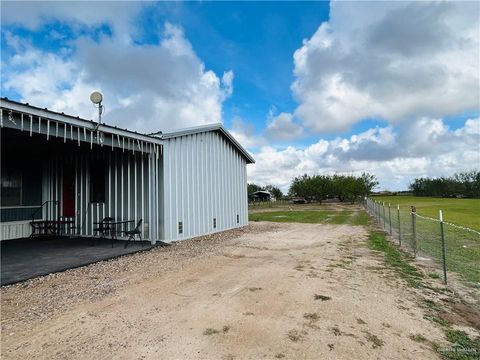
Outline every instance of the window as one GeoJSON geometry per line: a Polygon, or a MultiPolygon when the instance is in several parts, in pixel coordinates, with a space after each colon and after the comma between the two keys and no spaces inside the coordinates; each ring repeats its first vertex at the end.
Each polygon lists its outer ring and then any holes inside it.
{"type": "Polygon", "coordinates": [[[105,161],[95,161],[91,163],[90,182],[90,202],[97,203],[101,203],[105,202],[106,195],[106,182],[105,161]]]}
{"type": "Polygon", "coordinates": [[[236,221],[238,225],[239,222],[239,214],[236,215],[236,221]]]}
{"type": "Polygon", "coordinates": [[[178,232],[179,234],[183,234],[183,222],[179,222],[178,225],[178,232]]]}
{"type": "Polygon", "coordinates": [[[215,230],[216,226],[216,218],[213,218],[213,227],[215,230]]]}
{"type": "Polygon", "coordinates": [[[4,168],[1,175],[1,206],[20,206],[22,203],[22,173],[20,169],[4,168]]]}

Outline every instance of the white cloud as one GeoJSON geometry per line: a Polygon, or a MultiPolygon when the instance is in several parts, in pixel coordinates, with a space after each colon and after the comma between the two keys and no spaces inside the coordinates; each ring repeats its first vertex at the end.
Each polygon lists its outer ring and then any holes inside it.
{"type": "Polygon", "coordinates": [[[406,189],[413,178],[421,176],[448,176],[456,172],[480,167],[480,119],[468,119],[462,128],[451,131],[441,119],[424,119],[419,123],[412,124],[412,128],[402,128],[396,130],[390,126],[370,129],[347,138],[337,138],[329,141],[321,140],[302,149],[293,147],[278,149],[268,146],[263,147],[253,155],[257,163],[249,167],[249,181],[264,185],[271,184],[281,187],[283,191],[287,190],[292,179],[304,173],[313,174],[324,173],[331,174],[336,172],[353,173],[370,172],[378,177],[382,189],[399,190],[406,189]]]}
{"type": "Polygon", "coordinates": [[[20,39],[9,36],[9,45],[15,48],[16,55],[2,63],[2,89],[19,93],[22,101],[55,110],[91,118],[95,117],[95,111],[89,101],[89,93],[94,90],[101,90],[104,94],[106,112],[104,120],[111,124],[144,132],[150,132],[217,122],[222,122],[222,102],[232,94],[234,73],[226,70],[221,79],[211,70],[206,70],[204,64],[194,51],[190,43],[185,37],[181,28],[167,23],[158,45],[136,45],[116,36],[101,38],[98,42],[84,36],[73,41],[72,47],[53,53],[41,50],[20,39]]]}
{"type": "MultiPolygon", "coordinates": [[[[22,27],[32,30],[36,30],[47,23],[59,22],[77,30],[83,27],[87,27],[91,28],[100,26],[105,24],[111,27],[118,37],[128,41],[133,30],[132,21],[146,5],[139,1],[75,1],[57,1],[53,2],[43,1],[1,1],[1,20],[2,26],[13,25],[22,27]]],[[[58,36],[58,33],[54,33],[53,36],[58,36]]]]}
{"type": "Polygon", "coordinates": [[[256,148],[261,146],[265,146],[266,142],[264,138],[261,136],[256,135],[255,127],[251,124],[244,121],[238,116],[233,118],[232,124],[232,128],[228,130],[236,139],[241,145],[246,147],[250,149],[256,148]]]}
{"type": "Polygon", "coordinates": [[[395,124],[423,117],[441,117],[469,110],[477,110],[480,106],[480,72],[479,43],[480,3],[446,2],[435,3],[415,2],[331,2],[329,21],[321,24],[315,34],[294,53],[294,73],[296,78],[291,88],[299,104],[294,114],[307,127],[318,132],[344,130],[365,118],[382,118],[395,124]]]}
{"type": "Polygon", "coordinates": [[[300,138],[303,134],[303,128],[299,124],[295,123],[291,114],[283,112],[276,116],[271,113],[267,122],[267,126],[265,130],[266,135],[275,140],[287,140],[296,139],[300,138]]]}

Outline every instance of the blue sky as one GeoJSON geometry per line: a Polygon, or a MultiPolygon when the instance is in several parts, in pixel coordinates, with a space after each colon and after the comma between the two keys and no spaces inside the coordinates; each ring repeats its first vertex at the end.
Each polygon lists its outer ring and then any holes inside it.
{"type": "Polygon", "coordinates": [[[378,2],[374,3],[284,2],[85,2],[2,2],[2,96],[87,117],[94,116],[87,97],[93,89],[104,91],[108,122],[146,132],[222,121],[257,159],[257,164],[249,168],[249,179],[264,185],[275,184],[286,190],[292,177],[303,173],[374,172],[380,180],[380,189],[404,189],[414,176],[440,176],[479,167],[479,62],[478,47],[479,5],[475,3],[408,3],[378,2]]]}

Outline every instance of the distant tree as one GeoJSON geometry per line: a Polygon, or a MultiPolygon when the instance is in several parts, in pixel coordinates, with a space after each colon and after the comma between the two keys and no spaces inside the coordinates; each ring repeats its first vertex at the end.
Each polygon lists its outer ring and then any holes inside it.
{"type": "Polygon", "coordinates": [[[480,198],[480,171],[473,170],[471,171],[458,173],[454,175],[454,179],[458,184],[461,189],[464,196],[472,198],[480,198]]]}
{"type": "Polygon", "coordinates": [[[373,190],[379,183],[375,175],[363,172],[361,176],[357,178],[359,190],[359,195],[362,196],[366,196],[371,194],[373,190]]]}
{"type": "Polygon", "coordinates": [[[309,197],[311,194],[311,178],[309,175],[305,174],[304,175],[297,177],[293,179],[289,189],[289,193],[291,196],[304,197],[309,197]]]}
{"type": "Polygon", "coordinates": [[[454,174],[452,177],[428,178],[417,178],[413,180],[409,187],[414,196],[450,197],[461,196],[472,198],[480,198],[480,172],[476,170],[464,172],[454,174]]]}
{"type": "Polygon", "coordinates": [[[348,201],[355,202],[359,197],[369,195],[378,183],[375,176],[364,172],[361,176],[336,174],[331,176],[325,175],[318,175],[310,176],[306,174],[302,176],[294,178],[289,189],[289,195],[294,196],[305,197],[320,201],[329,196],[337,197],[342,201],[348,201]]]}
{"type": "Polygon", "coordinates": [[[280,188],[277,187],[273,185],[268,185],[264,187],[264,190],[269,191],[271,195],[277,199],[281,199],[284,196],[280,188]]]}

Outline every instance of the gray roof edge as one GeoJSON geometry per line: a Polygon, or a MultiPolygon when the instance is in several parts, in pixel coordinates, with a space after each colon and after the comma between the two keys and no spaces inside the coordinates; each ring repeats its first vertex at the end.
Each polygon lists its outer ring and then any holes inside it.
{"type": "Polygon", "coordinates": [[[190,135],[198,133],[214,131],[220,131],[238,150],[248,161],[248,163],[255,163],[255,160],[248,152],[234,137],[228,130],[226,130],[222,123],[215,123],[211,124],[203,125],[181,129],[169,132],[163,132],[160,136],[160,134],[156,135],[162,139],[166,139],[184,136],[190,135]]]}
{"type": "MultiPolygon", "coordinates": [[[[92,120],[88,120],[80,117],[58,112],[45,108],[36,107],[29,104],[16,101],[3,97],[5,98],[0,98],[0,108],[7,110],[11,110],[44,118],[62,122],[76,126],[83,127],[90,127],[92,128],[99,123],[92,120]]],[[[144,141],[160,144],[162,144],[162,139],[154,136],[133,131],[102,123],[98,128],[100,131],[117,135],[133,138],[144,141]]]]}
{"type": "MultiPolygon", "coordinates": [[[[248,152],[221,123],[216,123],[181,129],[170,132],[150,134],[145,134],[130,130],[102,123],[98,129],[102,131],[139,139],[139,140],[155,142],[162,145],[162,140],[170,138],[188,135],[196,133],[214,131],[220,131],[238,150],[247,160],[247,163],[255,163],[254,159],[248,152]]],[[[42,108],[3,97],[0,97],[0,107],[20,112],[29,113],[33,115],[51,119],[68,123],[78,126],[95,126],[96,122],[64,113],[54,111],[46,108],[42,108]]]]}

